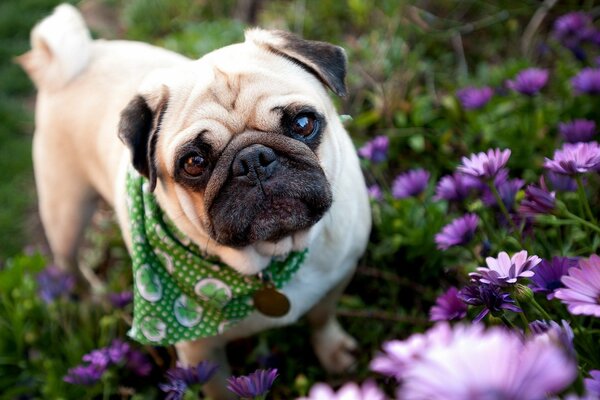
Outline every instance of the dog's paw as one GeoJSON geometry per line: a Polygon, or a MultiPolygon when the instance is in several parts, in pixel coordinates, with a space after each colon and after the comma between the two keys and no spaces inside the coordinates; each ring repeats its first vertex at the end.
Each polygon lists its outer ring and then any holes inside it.
{"type": "Polygon", "coordinates": [[[352,371],[356,366],[356,359],[355,355],[358,350],[358,345],[355,339],[346,332],[342,328],[337,321],[333,321],[313,333],[313,344],[315,352],[321,363],[328,372],[337,374],[352,371]]]}

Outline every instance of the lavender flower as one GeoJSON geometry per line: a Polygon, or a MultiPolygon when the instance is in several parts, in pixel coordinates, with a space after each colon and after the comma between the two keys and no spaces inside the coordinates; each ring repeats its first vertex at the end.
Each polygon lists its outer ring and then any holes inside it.
{"type": "Polygon", "coordinates": [[[563,257],[553,257],[551,261],[543,260],[531,270],[535,273],[531,278],[531,282],[530,286],[533,292],[546,294],[548,301],[554,298],[556,289],[564,287],[561,281],[562,277],[567,274],[569,269],[577,266],[579,261],[575,258],[563,257]]]}
{"type": "Polygon", "coordinates": [[[499,286],[504,286],[508,284],[513,284],[517,282],[518,278],[530,278],[535,274],[531,269],[541,262],[540,258],[534,255],[528,257],[527,251],[523,250],[516,253],[510,258],[506,252],[499,252],[498,258],[486,257],[486,263],[488,267],[478,267],[476,272],[468,274],[475,280],[485,284],[491,284],[499,286]]]}
{"type": "Polygon", "coordinates": [[[309,396],[296,399],[299,400],[385,400],[386,398],[385,394],[377,387],[374,381],[366,380],[360,387],[357,383],[349,382],[344,385],[336,392],[328,385],[321,383],[316,384],[310,389],[309,396]]]}
{"type": "Polygon", "coordinates": [[[108,298],[111,304],[116,308],[122,309],[124,308],[133,301],[133,291],[122,291],[124,292],[110,293],[108,294],[108,298]]]}
{"type": "Polygon", "coordinates": [[[451,247],[459,245],[463,245],[471,241],[479,223],[479,219],[477,215],[473,214],[467,214],[454,220],[450,223],[442,228],[441,232],[435,235],[435,241],[439,250],[446,250],[451,247]]]}
{"type": "Polygon", "coordinates": [[[100,348],[93,351],[83,356],[82,360],[96,366],[100,368],[106,369],[110,365],[111,361],[107,348],[100,348]]]}
{"type": "Polygon", "coordinates": [[[473,109],[477,109],[481,108],[487,104],[491,98],[493,94],[493,90],[489,87],[475,88],[477,87],[466,87],[462,89],[457,91],[456,95],[459,100],[464,108],[469,110],[473,109]]]}
{"type": "Polygon", "coordinates": [[[425,399],[431,400],[478,399],[541,399],[560,392],[574,380],[577,374],[577,366],[573,359],[566,354],[561,347],[550,341],[540,340],[523,340],[519,334],[499,327],[485,331],[477,324],[469,326],[458,326],[453,328],[453,333],[450,340],[442,343],[433,343],[408,367],[404,375],[404,382],[397,397],[408,400],[425,399]]]}
{"type": "Polygon", "coordinates": [[[595,121],[583,119],[576,119],[569,122],[559,123],[558,127],[561,134],[567,142],[571,143],[584,142],[590,142],[596,133],[596,125],[595,121]]]}
{"type": "Polygon", "coordinates": [[[105,368],[102,368],[97,365],[91,364],[86,366],[80,365],[75,367],[68,370],[67,374],[62,378],[65,382],[76,385],[90,386],[94,384],[99,381],[105,371],[105,368]]]}
{"type": "Polygon", "coordinates": [[[75,278],[72,274],[68,273],[53,265],[48,266],[37,275],[38,290],[38,294],[45,303],[50,303],[62,296],[69,295],[73,291],[75,284],[75,278]]]}
{"type": "Polygon", "coordinates": [[[576,94],[600,94],[600,68],[584,68],[575,76],[571,79],[571,83],[572,87],[576,94]]]}
{"type": "Polygon", "coordinates": [[[395,179],[392,186],[392,193],[393,197],[398,199],[417,196],[423,192],[427,186],[430,175],[431,174],[423,169],[414,169],[399,175],[395,179]]]}
{"type": "Polygon", "coordinates": [[[537,68],[529,68],[518,73],[514,80],[509,80],[507,83],[508,88],[525,95],[532,96],[537,93],[547,84],[549,76],[548,70],[537,68]]]}
{"type": "Polygon", "coordinates": [[[375,200],[380,201],[383,199],[383,195],[381,189],[378,185],[375,184],[368,187],[368,194],[371,199],[375,200]]]}
{"type": "Polygon", "coordinates": [[[565,175],[560,173],[556,173],[552,171],[547,171],[546,176],[550,182],[553,189],[560,192],[572,192],[577,190],[577,185],[576,180],[567,175],[565,175]]]}
{"type": "Polygon", "coordinates": [[[479,180],[471,176],[458,173],[455,172],[454,174],[445,176],[441,178],[436,187],[436,193],[434,198],[437,200],[461,201],[468,197],[470,191],[480,187],[480,183],[479,180]]]}
{"type": "Polygon", "coordinates": [[[594,254],[587,259],[579,259],[579,267],[570,268],[567,275],[562,277],[561,281],[567,287],[558,289],[555,293],[555,297],[561,300],[567,306],[570,313],[576,315],[591,315],[596,317],[600,317],[600,257],[594,254]]]}
{"type": "Polygon", "coordinates": [[[489,149],[486,154],[482,152],[476,154],[472,154],[470,158],[462,157],[462,164],[458,167],[458,171],[470,176],[482,179],[493,179],[507,163],[511,153],[512,152],[508,149],[502,151],[499,149],[489,149]]]}
{"type": "MultiPolygon", "coordinates": [[[[521,179],[515,178],[517,179],[499,181],[499,179],[496,179],[494,184],[503,203],[509,211],[513,209],[514,204],[517,193],[524,186],[524,181],[521,179]]],[[[498,205],[496,198],[488,187],[484,187],[482,198],[484,204],[491,207],[498,205]]]]}
{"type": "Polygon", "coordinates": [[[600,147],[597,142],[591,142],[587,143],[577,143],[573,144],[567,143],[560,149],[555,151],[553,159],[545,159],[544,167],[554,172],[567,175],[575,175],[581,173],[585,173],[593,171],[600,166],[600,147]]]}
{"type": "Polygon", "coordinates": [[[243,398],[253,398],[266,395],[270,389],[274,381],[278,375],[277,369],[269,369],[267,370],[258,370],[252,373],[247,376],[233,377],[228,378],[228,389],[237,395],[243,398]]]}
{"type": "Polygon", "coordinates": [[[455,287],[451,287],[443,294],[437,298],[434,306],[430,310],[430,321],[439,321],[461,319],[465,317],[467,312],[467,307],[464,302],[459,299],[458,294],[458,289],[455,287]]]}
{"type": "Polygon", "coordinates": [[[457,297],[467,304],[475,306],[484,306],[480,313],[474,318],[473,322],[476,323],[480,322],[483,318],[491,312],[493,314],[499,313],[503,310],[508,310],[514,312],[523,312],[520,308],[515,305],[515,301],[511,298],[509,294],[501,292],[499,287],[493,285],[481,284],[477,284],[467,286],[459,291],[457,297]]]}
{"type": "Polygon", "coordinates": [[[522,201],[519,207],[519,211],[522,215],[531,217],[540,214],[549,214],[555,209],[556,205],[555,192],[548,192],[546,188],[540,188],[529,184],[525,190],[525,197],[522,201]]]}
{"type": "Polygon", "coordinates": [[[584,378],[584,382],[587,393],[591,395],[600,397],[600,370],[592,370],[589,372],[592,378],[584,378]]]}
{"type": "Polygon", "coordinates": [[[570,49],[574,49],[580,45],[582,41],[588,39],[593,28],[591,19],[587,14],[577,11],[579,12],[572,12],[561,16],[555,21],[553,30],[554,35],[561,44],[570,49]]]}
{"type": "Polygon", "coordinates": [[[378,136],[368,142],[358,150],[358,154],[362,157],[369,160],[374,163],[379,163],[385,160],[387,156],[387,152],[389,147],[389,138],[386,136],[378,136]]]}

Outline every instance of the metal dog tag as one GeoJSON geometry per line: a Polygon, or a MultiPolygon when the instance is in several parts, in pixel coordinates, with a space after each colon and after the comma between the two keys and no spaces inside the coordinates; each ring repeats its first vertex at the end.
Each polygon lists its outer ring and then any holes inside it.
{"type": "Polygon", "coordinates": [[[281,317],[287,314],[290,309],[290,301],[283,293],[277,290],[271,282],[265,282],[264,287],[258,290],[253,296],[254,305],[259,312],[269,317],[281,317]]]}

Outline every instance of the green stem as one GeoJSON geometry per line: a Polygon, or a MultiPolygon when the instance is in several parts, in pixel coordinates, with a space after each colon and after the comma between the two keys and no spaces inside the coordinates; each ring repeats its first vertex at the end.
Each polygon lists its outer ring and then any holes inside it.
{"type": "Polygon", "coordinates": [[[515,233],[520,246],[523,248],[523,242],[520,230],[519,230],[511,217],[494,184],[493,180],[487,183],[488,184],[501,211],[511,226],[515,233]]]}
{"type": "Polygon", "coordinates": [[[500,317],[500,318],[505,325],[510,328],[515,329],[516,329],[515,325],[506,318],[504,314],[503,313],[500,317]]]}
{"type": "Polygon", "coordinates": [[[531,303],[538,312],[542,317],[544,320],[551,321],[552,319],[549,315],[537,301],[533,298],[531,299],[531,303]]]}
{"type": "Polygon", "coordinates": [[[597,232],[600,233],[600,227],[572,213],[565,209],[561,210],[565,216],[597,232]]]}
{"type": "Polygon", "coordinates": [[[516,304],[522,311],[523,312],[518,313],[524,326],[525,327],[523,327],[526,333],[528,333],[530,332],[529,325],[529,321],[528,321],[526,316],[525,315],[525,311],[523,307],[522,307],[520,303],[513,294],[513,298],[516,304]]]}
{"type": "Polygon", "coordinates": [[[595,223],[596,221],[591,210],[585,191],[581,177],[582,176],[576,175],[575,177],[576,183],[577,181],[579,199],[581,203],[582,203],[588,218],[593,222],[595,223]]]}

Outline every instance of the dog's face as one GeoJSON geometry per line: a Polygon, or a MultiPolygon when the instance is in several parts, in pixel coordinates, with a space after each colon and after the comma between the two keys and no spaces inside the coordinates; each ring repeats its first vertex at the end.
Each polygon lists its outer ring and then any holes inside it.
{"type": "Polygon", "coordinates": [[[131,148],[133,166],[149,179],[152,190],[157,186],[169,204],[176,204],[182,215],[173,216],[175,224],[182,217],[222,246],[239,247],[265,242],[274,243],[307,231],[325,214],[332,204],[332,184],[330,170],[335,144],[334,132],[340,127],[337,115],[326,92],[326,86],[339,95],[345,94],[345,56],[342,49],[325,43],[306,41],[283,32],[255,30],[247,33],[246,42],[220,49],[184,66],[159,72],[148,78],[138,96],[134,97],[122,113],[118,136],[131,148]]]}

